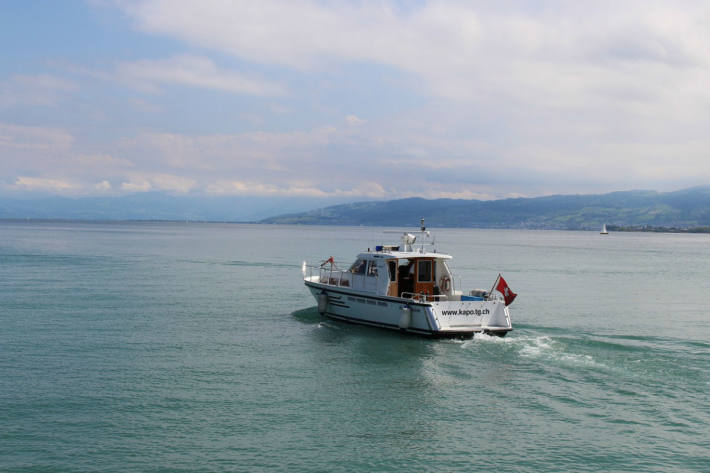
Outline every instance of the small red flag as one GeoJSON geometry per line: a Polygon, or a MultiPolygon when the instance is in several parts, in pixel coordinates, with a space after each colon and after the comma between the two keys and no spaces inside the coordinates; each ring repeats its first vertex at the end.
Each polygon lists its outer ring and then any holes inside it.
{"type": "Polygon", "coordinates": [[[498,283],[495,289],[503,295],[506,306],[510,305],[514,300],[516,298],[517,294],[512,291],[507,284],[503,277],[499,275],[498,279],[498,283]]]}
{"type": "Polygon", "coordinates": [[[322,267],[329,263],[331,264],[331,266],[335,264],[334,259],[331,255],[330,257],[321,264],[321,268],[322,267]]]}

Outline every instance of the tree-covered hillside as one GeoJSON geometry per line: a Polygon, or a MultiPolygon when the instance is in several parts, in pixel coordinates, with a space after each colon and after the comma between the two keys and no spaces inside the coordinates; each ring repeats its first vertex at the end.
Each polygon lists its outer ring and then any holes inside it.
{"type": "Polygon", "coordinates": [[[675,192],[635,191],[617,192],[600,195],[558,195],[535,198],[520,198],[489,201],[443,199],[431,200],[412,198],[389,201],[363,202],[333,206],[302,213],[285,215],[264,219],[263,223],[397,226],[415,226],[423,216],[429,226],[458,227],[576,229],[597,229],[602,225],[672,227],[683,228],[710,225],[710,187],[698,187],[675,192]]]}

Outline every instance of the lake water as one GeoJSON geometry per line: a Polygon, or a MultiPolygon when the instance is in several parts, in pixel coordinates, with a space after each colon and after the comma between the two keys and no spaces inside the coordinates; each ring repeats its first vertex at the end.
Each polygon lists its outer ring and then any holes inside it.
{"type": "Polygon", "coordinates": [[[440,250],[454,255],[452,269],[465,290],[491,287],[499,271],[519,297],[510,308],[514,329],[506,338],[479,337],[464,341],[436,341],[322,319],[301,280],[301,260],[352,260],[357,252],[397,237],[372,228],[153,223],[85,223],[0,223],[0,470],[10,472],[393,471],[710,471],[710,235],[659,234],[448,229],[434,230],[440,250]]]}

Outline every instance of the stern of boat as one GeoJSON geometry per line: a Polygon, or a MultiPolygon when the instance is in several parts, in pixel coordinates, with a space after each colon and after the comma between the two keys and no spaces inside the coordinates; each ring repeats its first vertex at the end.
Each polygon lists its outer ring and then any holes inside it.
{"type": "Polygon", "coordinates": [[[503,336],[513,329],[508,308],[502,300],[481,300],[479,301],[444,301],[431,303],[431,315],[437,327],[439,332],[469,334],[482,333],[503,336]]]}

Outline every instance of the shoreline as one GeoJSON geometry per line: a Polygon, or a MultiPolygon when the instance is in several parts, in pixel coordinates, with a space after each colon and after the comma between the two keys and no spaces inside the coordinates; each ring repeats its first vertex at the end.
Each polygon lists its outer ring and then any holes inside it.
{"type": "MultiPolygon", "coordinates": [[[[151,219],[80,219],[52,218],[0,218],[0,224],[37,223],[113,224],[159,223],[182,224],[212,224],[267,225],[308,226],[358,227],[382,227],[379,225],[365,225],[314,223],[267,223],[255,221],[197,220],[151,219]]],[[[710,226],[689,227],[685,228],[681,227],[652,226],[648,225],[641,226],[627,225],[606,225],[609,233],[615,232],[662,233],[677,233],[710,234],[710,226]]],[[[598,231],[594,228],[554,228],[532,227],[526,228],[522,227],[486,226],[456,227],[435,227],[430,228],[455,229],[479,229],[502,230],[523,230],[584,232],[589,231],[598,231]]]]}

